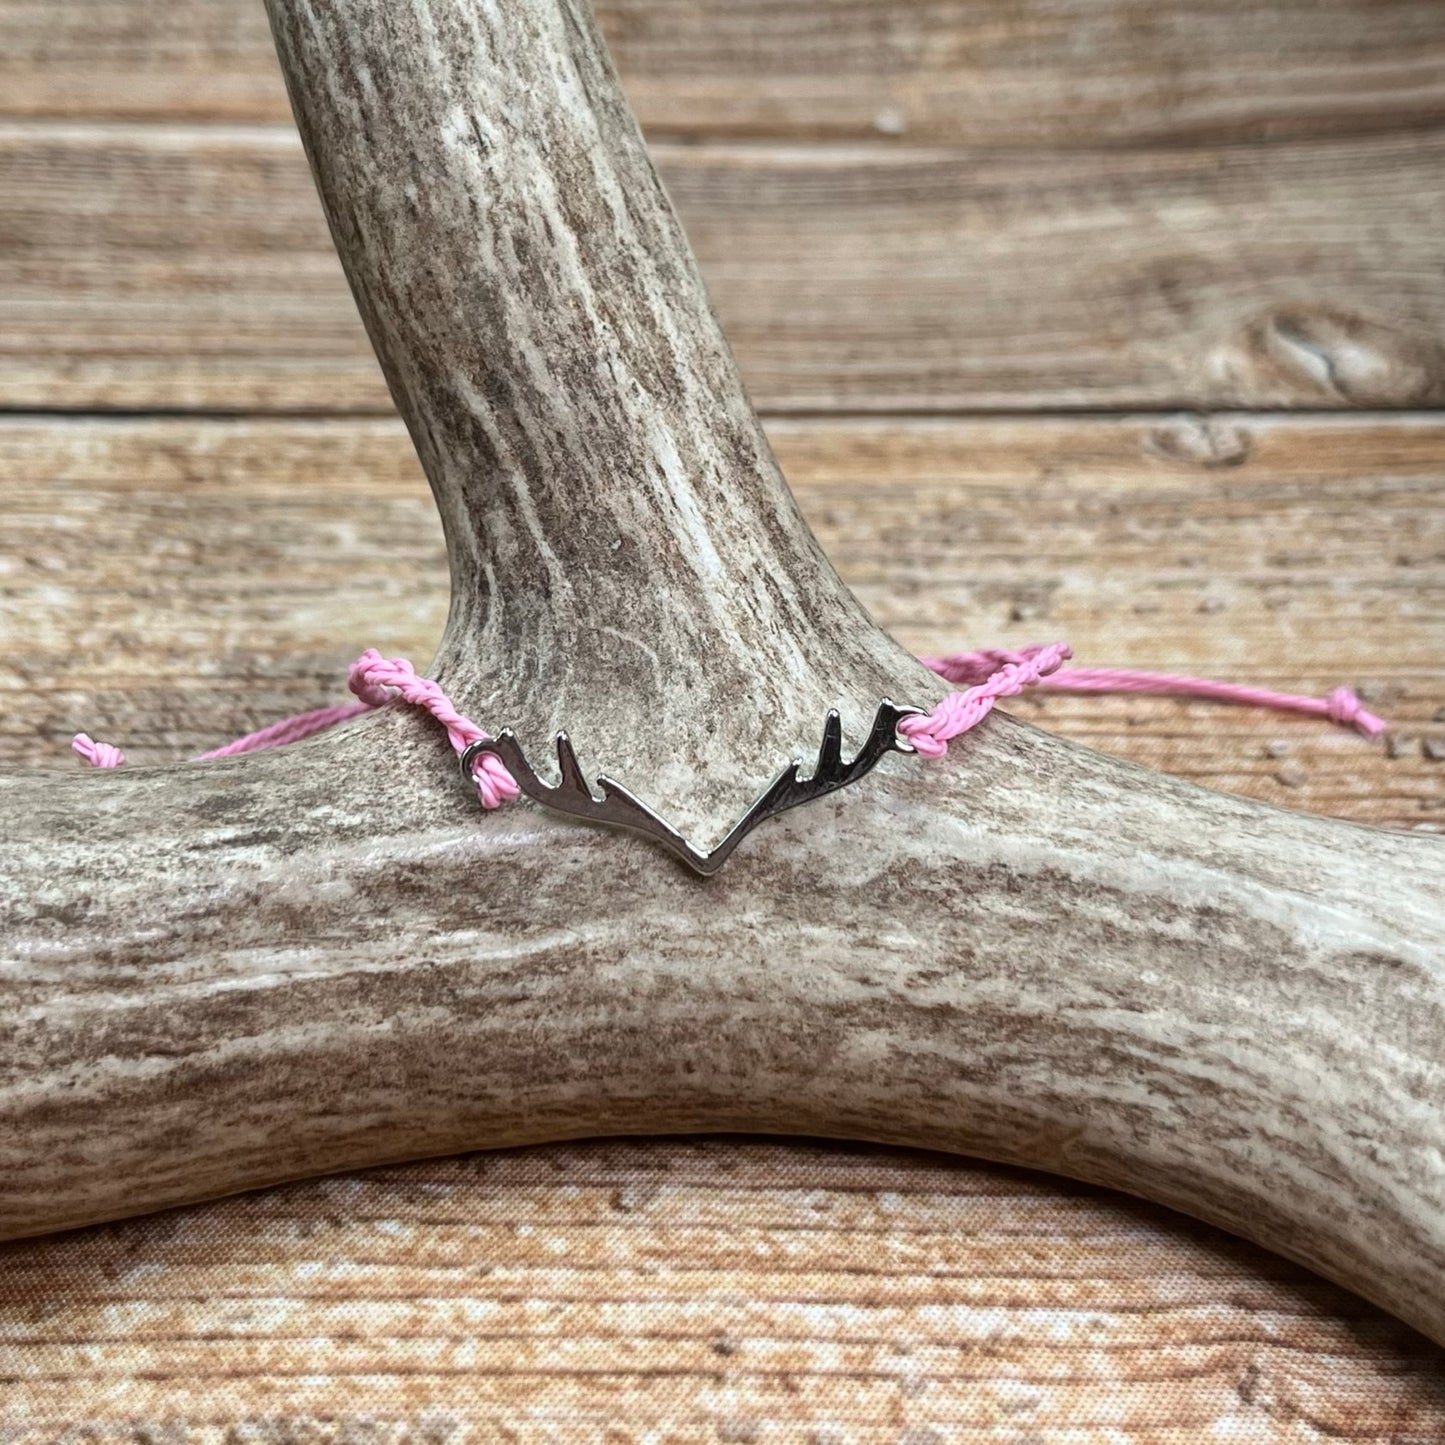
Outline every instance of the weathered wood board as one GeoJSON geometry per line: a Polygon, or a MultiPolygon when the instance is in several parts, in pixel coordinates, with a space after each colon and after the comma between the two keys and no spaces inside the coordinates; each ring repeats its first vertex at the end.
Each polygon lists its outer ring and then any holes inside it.
{"type": "Polygon", "coordinates": [[[1424,1445],[1445,1431],[1445,1380],[1440,1351],[1356,1300],[1234,1239],[1157,1209],[1066,1183],[919,1154],[808,1144],[687,1140],[570,1145],[465,1158],[299,1185],[52,1239],[0,1246],[0,1440],[15,1445],[81,1440],[97,1445],[379,1445],[637,1441],[881,1445],[1198,1445],[1207,1441],[1424,1445]]]}
{"type": "MultiPolygon", "coordinates": [[[[600,0],[599,15],[636,111],[652,134],[819,139],[903,138],[931,144],[1024,145],[1238,137],[1300,137],[1414,127],[1445,118],[1445,12],[1432,0],[1285,0],[1265,6],[1249,0],[828,0],[785,5],[763,0],[600,0]]],[[[287,122],[289,113],[261,7],[224,0],[180,0],[160,8],[145,0],[4,0],[0,5],[0,115],[287,122]]]]}
{"type": "MultiPolygon", "coordinates": [[[[1433,406],[1445,401],[1445,129],[1284,145],[1010,153],[869,147],[659,146],[656,153],[756,402],[765,410],[925,411],[1064,408],[1433,406]]],[[[45,125],[0,127],[0,395],[10,407],[389,412],[391,404],[349,296],[295,134],[280,128],[45,125]]]]}

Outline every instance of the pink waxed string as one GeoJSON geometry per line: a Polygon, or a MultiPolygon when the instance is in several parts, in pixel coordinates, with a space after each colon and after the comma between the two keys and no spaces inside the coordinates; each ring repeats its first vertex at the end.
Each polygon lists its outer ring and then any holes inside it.
{"type": "MultiPolygon", "coordinates": [[[[1387,727],[1386,721],[1367,711],[1355,693],[1341,687],[1322,699],[1205,679],[1118,669],[1069,669],[1062,666],[1072,655],[1069,647],[1061,642],[1015,650],[989,649],[920,659],[932,671],[966,689],[946,696],[929,714],[910,715],[899,722],[898,731],[923,758],[946,755],[948,742],[977,725],[1000,699],[1014,696],[1030,685],[1057,691],[1179,694],[1315,715],[1374,737],[1387,727]]],[[[385,659],[376,649],[368,649],[349,669],[348,686],[360,701],[319,709],[288,718],[201,755],[202,759],[219,758],[292,743],[396,700],[426,710],[446,729],[451,745],[460,756],[470,744],[490,735],[461,714],[436,682],[419,676],[406,658],[385,659]]],[[[495,755],[483,754],[472,771],[483,807],[491,810],[520,795],[516,782],[495,755]]],[[[81,733],[71,742],[74,752],[93,767],[114,768],[126,761],[122,750],[81,733]]]]}
{"type": "Polygon", "coordinates": [[[1059,644],[1028,648],[1017,651],[987,650],[920,659],[932,671],[955,683],[980,683],[987,688],[990,679],[1008,668],[1045,663],[1037,677],[1030,679],[1044,690],[1082,692],[1168,694],[1203,698],[1325,717],[1338,725],[1352,727],[1367,737],[1377,736],[1389,726],[1385,720],[1367,710],[1355,692],[1341,686],[1322,699],[1268,689],[1186,676],[1121,669],[1064,668],[1052,661],[1059,644]]]}
{"type": "MultiPolygon", "coordinates": [[[[946,754],[948,741],[977,725],[993,708],[997,700],[1017,695],[1027,686],[1035,685],[1059,668],[1072,654],[1068,645],[1061,642],[1025,650],[999,662],[990,672],[981,667],[975,672],[962,674],[955,680],[964,681],[978,675],[982,679],[964,691],[948,695],[928,715],[913,715],[900,720],[898,730],[924,758],[937,758],[946,754]]],[[[987,654],[959,654],[959,661],[969,656],[980,657],[987,654]]]]}
{"type": "MultiPolygon", "coordinates": [[[[450,743],[459,756],[472,744],[489,736],[477,725],[461,715],[436,681],[418,676],[409,661],[403,658],[386,659],[372,647],[352,664],[348,677],[349,689],[368,707],[377,707],[396,699],[427,710],[446,730],[450,743]]],[[[493,809],[520,795],[520,789],[503,764],[492,754],[482,754],[474,767],[473,774],[483,808],[493,809]]]]}
{"type": "Polygon", "coordinates": [[[1046,689],[1083,692],[1177,694],[1325,717],[1338,725],[1352,727],[1368,738],[1377,736],[1389,727],[1386,721],[1365,708],[1360,698],[1348,688],[1337,688],[1323,698],[1289,694],[1252,686],[1161,674],[1148,674],[1119,669],[1063,669],[1045,682],[1046,689]]]}
{"type": "Polygon", "coordinates": [[[197,760],[208,760],[268,749],[297,741],[371,711],[371,707],[363,703],[330,706],[287,718],[198,756],[197,760]]]}
{"type": "MultiPolygon", "coordinates": [[[[266,749],[300,740],[396,700],[425,709],[446,728],[449,740],[459,756],[470,744],[487,736],[479,726],[462,716],[435,681],[418,676],[409,660],[402,658],[385,659],[376,649],[368,649],[349,668],[348,685],[360,702],[319,709],[284,719],[200,756],[197,760],[207,760],[266,749]]],[[[520,795],[519,788],[503,764],[493,755],[483,754],[472,771],[483,807],[491,810],[520,795]]],[[[110,744],[97,742],[82,732],[73,739],[72,750],[87,763],[99,768],[116,768],[126,761],[123,751],[110,744]]]]}
{"type": "MultiPolygon", "coordinates": [[[[335,705],[292,716],[197,756],[196,761],[208,760],[258,751],[297,741],[370,711],[370,705],[358,704],[335,705]]],[[[95,741],[82,732],[72,740],[72,750],[85,761],[97,768],[117,768],[126,761],[124,752],[114,745],[95,741]]]]}

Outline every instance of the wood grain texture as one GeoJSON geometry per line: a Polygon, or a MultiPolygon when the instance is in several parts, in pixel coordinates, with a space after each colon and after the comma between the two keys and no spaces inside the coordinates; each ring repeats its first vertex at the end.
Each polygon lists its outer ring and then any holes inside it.
{"type": "MultiPolygon", "coordinates": [[[[1053,731],[1211,786],[1363,822],[1432,829],[1445,824],[1445,763],[1426,754],[1445,740],[1443,667],[1445,423],[1435,417],[1000,418],[955,422],[773,419],[767,430],[812,528],[873,615],[915,651],[1066,636],[1085,662],[1205,673],[1321,693],[1343,681],[1361,687],[1399,726],[1392,750],[1302,719],[1148,697],[1021,697],[1010,707],[1053,731]]],[[[13,419],[0,424],[0,480],[7,522],[0,548],[0,631],[8,640],[8,669],[0,681],[0,764],[69,767],[68,737],[81,728],[120,742],[142,763],[181,757],[337,695],[346,663],[367,644],[422,659],[436,649],[446,611],[446,566],[439,523],[402,425],[394,420],[85,421],[13,419]]]]}
{"type": "Polygon", "coordinates": [[[1425,1445],[1445,1433],[1445,1355],[1391,1320],[1276,1258],[1174,1214],[1037,1176],[907,1152],[724,1139],[590,1144],[475,1156],[300,1185],[54,1239],[0,1246],[0,1441],[39,1445],[80,1438],[98,1445],[374,1445],[653,1441],[705,1445],[1195,1445],[1220,1438],[1255,1445],[1425,1445]]]}
{"type": "MultiPolygon", "coordinates": [[[[908,1157],[904,1165],[941,1171],[925,1202],[891,1168],[836,1178],[857,1155],[714,1144],[690,1177],[678,1147],[589,1166],[569,1147],[326,1183],[4,1250],[0,1267],[0,1439],[224,1440],[631,1439],[642,1421],[661,1438],[1041,1442],[1358,1439],[1413,1445],[1442,1433],[1438,1352],[1321,1284],[1177,1219],[1105,1200],[1079,1224],[1079,1190],[908,1157]],[[955,1181],[1004,1200],[996,1226],[958,1202],[955,1181]],[[619,1237],[602,1220],[643,1224],[659,1209],[660,1232],[619,1237]],[[675,1195],[648,1175],[655,1162],[692,1180],[675,1195]],[[849,1206],[881,1186],[873,1214],[849,1206]],[[834,1209],[843,1228],[811,1227],[834,1209]]],[[[816,497],[803,500],[873,604],[920,645],[907,559],[939,589],[939,619],[1006,616],[1013,639],[1077,617],[1153,662],[1151,631],[1186,640],[1194,602],[1206,659],[1264,644],[1275,679],[1314,657],[1322,685],[1341,676],[1312,617],[1339,619],[1335,646],[1405,697],[1381,705],[1429,724],[1437,436],[1369,417],[1313,438],[1280,421],[1156,419],[943,428],[781,422],[771,430],[787,464],[816,459],[816,497]],[[1018,594],[1020,568],[1038,539],[1008,506],[1008,488],[1022,488],[1066,559],[1050,592],[1018,594]],[[964,533],[981,565],[951,571],[940,556],[944,532],[964,533]],[[894,513],[871,471],[897,464],[904,506],[894,513]],[[1114,635],[1084,592],[1086,581],[1113,591],[1114,635]],[[1362,498],[1399,524],[1350,525],[1362,498]],[[879,534],[901,539],[898,569],[881,557],[879,534]],[[1234,586],[1196,593],[1200,565],[1234,586]]],[[[415,649],[441,629],[438,535],[394,425],[253,424],[79,429],[85,457],[65,448],[48,498],[62,527],[115,529],[115,553],[93,558],[22,511],[0,597],[76,652],[44,659],[45,675],[80,680],[70,702],[88,708],[91,668],[155,759],[191,736],[212,741],[213,703],[260,717],[331,694],[338,611],[415,649]],[[118,644],[183,670],[189,708],[169,734],[155,728],[167,678],[138,685],[115,668],[118,644]],[[255,474],[307,483],[347,466],[345,518],[255,474]],[[223,616],[237,598],[265,615],[274,645],[258,646],[223,616]],[[402,584],[373,565],[378,541],[396,542],[406,565],[439,570],[402,584]],[[109,602],[60,616],[82,566],[109,602]],[[257,581],[260,567],[295,580],[292,606],[257,581]],[[188,528],[198,506],[215,526],[188,528]]],[[[1013,7],[967,43],[976,57],[997,41],[988,107],[929,106],[925,56],[910,101],[881,112],[867,78],[892,62],[876,24],[910,26],[903,6],[861,12],[869,40],[841,85],[827,75],[778,133],[853,135],[869,124],[910,137],[985,142],[1371,133],[1438,119],[1429,7],[1311,7],[1309,36],[1270,48],[1271,18],[1214,7],[1197,15],[1072,7],[1064,17],[1013,7]],[[1057,40],[1079,89],[1039,65],[1057,40]],[[1117,18],[1144,47],[1110,43],[1117,18]],[[1010,54],[1035,69],[1006,82],[1010,54]],[[1242,35],[1248,57],[1223,58],[1242,35]]],[[[1245,713],[1236,738],[1208,735],[1220,711],[1127,704],[1136,734],[1186,771],[1244,743],[1245,789],[1413,826],[1439,815],[1438,786],[1419,744],[1389,767],[1349,782],[1351,738],[1308,727],[1267,728],[1271,757],[1245,713]],[[1319,765],[1299,749],[1305,731],[1324,740],[1319,765]]],[[[43,15],[50,51],[25,69],[42,90],[79,31],[91,92],[31,114],[116,113],[248,117],[245,83],[176,66],[192,11],[141,14],[123,88],[107,92],[103,16],[77,5],[43,15]],[[151,64],[158,27],[181,42],[151,64]]],[[[1244,348],[1289,377],[1282,404],[1325,390],[1395,406],[1435,366],[1431,315],[1374,331],[1335,311],[1320,324],[1255,326],[1244,348]]],[[[245,358],[224,395],[229,328],[256,344],[258,308],[237,294],[221,332],[192,332],[210,352],[194,393],[164,335],[187,314],[165,262],[133,272],[122,312],[160,285],[172,299],[141,346],[165,350],[149,392],[162,405],[245,405],[245,358]]],[[[675,114],[715,115],[659,20],[637,43],[662,46],[675,114]]],[[[88,405],[98,375],[85,360],[54,380],[47,404],[88,405]]],[[[35,498],[44,442],[25,434],[13,450],[35,498]]],[[[1111,704],[1100,698],[1046,704],[1051,727],[1111,704]]],[[[676,26],[683,49],[727,28],[714,14],[676,26]]],[[[196,265],[193,283],[228,296],[227,264],[196,265]]],[[[60,235],[86,232],[83,206],[62,197],[60,235]]],[[[794,33],[799,55],[837,53],[831,35],[794,33]]],[[[329,405],[283,383],[263,405],[329,405]]],[[[745,94],[727,127],[751,135],[755,115],[745,94]]],[[[3,745],[38,756],[49,739],[21,732],[3,745]]],[[[776,79],[744,52],[760,94],[776,79]]],[[[1379,235],[1351,219],[1362,256],[1379,235]]],[[[56,166],[56,190],[91,171],[56,166]]]]}
{"type": "MultiPolygon", "coordinates": [[[[754,398],[764,410],[1222,406],[1417,407],[1445,400],[1445,192],[1445,131],[1300,143],[1044,153],[659,145],[654,149],[754,398]]],[[[0,129],[0,293],[0,395],[8,406],[388,411],[390,402],[344,283],[295,136],[266,128],[24,126],[0,129]]]]}
{"type": "MultiPolygon", "coordinates": [[[[1413,127],[1445,117],[1445,18],[1433,0],[1296,0],[1265,6],[1246,0],[1153,0],[792,0],[601,0],[599,16],[642,124],[656,135],[853,139],[898,137],[938,144],[1063,144],[1241,136],[1281,138],[1413,127]]],[[[289,113],[260,5],[188,0],[158,7],[141,0],[69,0],[59,7],[28,0],[0,2],[0,113],[9,116],[289,122],[289,113]]]]}

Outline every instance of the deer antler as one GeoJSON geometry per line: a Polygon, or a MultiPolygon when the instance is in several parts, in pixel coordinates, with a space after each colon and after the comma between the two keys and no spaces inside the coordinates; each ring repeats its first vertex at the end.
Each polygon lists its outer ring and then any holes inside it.
{"type": "MultiPolygon", "coordinates": [[[[893,1140],[1032,1165],[1140,1193],[1219,1223],[1314,1266],[1445,1341],[1445,854],[1438,841],[1334,824],[1200,791],[993,717],[945,761],[889,760],[847,792],[762,829],[721,875],[702,883],[637,841],[564,823],[524,805],[481,816],[426,721],[388,708],[334,734],[272,754],[116,775],[0,777],[0,893],[7,911],[0,975],[0,1237],[61,1228],[317,1172],[468,1148],[611,1132],[740,1129],[893,1140]]],[[[770,457],[677,226],[581,0],[270,0],[274,31],[322,197],[368,328],[437,495],[452,561],[453,607],[434,670],[467,715],[538,739],[566,729],[692,837],[724,833],[771,757],[792,755],[834,703],[857,731],[886,695],[929,706],[942,686],[870,622],[816,548],[770,457]]]]}

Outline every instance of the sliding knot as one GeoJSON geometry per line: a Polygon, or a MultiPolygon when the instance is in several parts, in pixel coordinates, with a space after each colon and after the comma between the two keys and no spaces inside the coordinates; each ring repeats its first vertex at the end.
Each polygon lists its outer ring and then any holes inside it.
{"type": "Polygon", "coordinates": [[[1340,687],[1331,692],[1324,700],[1326,713],[1330,720],[1342,726],[1353,727],[1367,737],[1374,737],[1386,730],[1387,724],[1384,719],[1366,710],[1360,698],[1351,689],[1340,687]]]}
{"type": "Polygon", "coordinates": [[[398,678],[416,676],[411,665],[405,658],[386,660],[376,648],[369,648],[349,666],[347,682],[348,688],[362,703],[374,708],[385,705],[395,697],[398,678]]]}
{"type": "Polygon", "coordinates": [[[110,744],[94,740],[85,733],[76,734],[72,742],[72,750],[84,761],[95,768],[108,769],[117,768],[125,762],[125,753],[119,748],[110,744]]]}
{"type": "MultiPolygon", "coordinates": [[[[348,687],[364,703],[375,708],[396,700],[426,710],[445,728],[452,747],[460,755],[468,746],[489,736],[473,722],[461,715],[438,682],[418,675],[410,661],[404,658],[385,659],[376,648],[367,649],[349,669],[348,687]]],[[[493,810],[518,797],[521,791],[501,761],[492,754],[481,754],[472,772],[483,808],[493,810]]]]}
{"type": "Polygon", "coordinates": [[[1036,643],[1029,647],[980,647],[972,652],[952,652],[943,657],[918,657],[925,667],[951,682],[962,683],[965,687],[988,681],[1000,668],[1019,668],[1046,654],[1045,661],[1051,671],[1074,655],[1065,643],[1036,643]]]}
{"type": "Polygon", "coordinates": [[[897,730],[921,757],[936,758],[946,755],[948,741],[975,727],[992,710],[997,700],[1013,696],[1057,670],[1073,654],[1067,644],[1060,642],[1011,653],[959,654],[949,658],[928,660],[931,667],[946,677],[963,678],[1005,659],[978,684],[944,698],[930,714],[907,716],[899,722],[897,730]]]}

